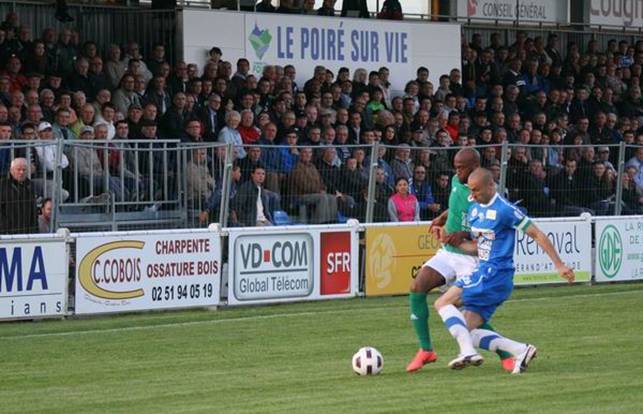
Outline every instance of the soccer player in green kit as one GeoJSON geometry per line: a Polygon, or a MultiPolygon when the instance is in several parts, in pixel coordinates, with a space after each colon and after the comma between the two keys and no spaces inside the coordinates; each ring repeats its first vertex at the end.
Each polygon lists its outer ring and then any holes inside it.
{"type": "MultiPolygon", "coordinates": [[[[480,166],[480,155],[474,148],[464,148],[457,153],[454,159],[456,174],[452,179],[448,209],[432,221],[430,229],[442,242],[443,246],[436,254],[424,264],[411,284],[409,297],[411,318],[412,324],[420,343],[420,348],[413,359],[406,368],[407,372],[419,371],[425,364],[437,361],[437,356],[432,347],[431,338],[428,323],[429,312],[426,297],[428,292],[437,287],[450,286],[460,277],[470,275],[478,265],[477,257],[468,254],[450,244],[459,245],[463,239],[468,238],[469,232],[467,221],[467,216],[470,205],[473,201],[470,195],[470,190],[466,183],[470,174],[480,166]]],[[[511,354],[499,351],[503,369],[510,372],[513,370],[514,360],[511,354]]],[[[486,324],[484,329],[493,330],[493,328],[486,324]]]]}

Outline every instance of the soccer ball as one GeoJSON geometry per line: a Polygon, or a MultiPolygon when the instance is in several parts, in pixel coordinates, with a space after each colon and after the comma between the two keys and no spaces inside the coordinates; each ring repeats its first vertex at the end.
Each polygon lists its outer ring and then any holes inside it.
{"type": "Polygon", "coordinates": [[[376,349],[372,347],[361,347],[354,355],[352,359],[352,366],[355,373],[359,375],[377,375],[383,370],[383,358],[381,353],[376,349]]]}

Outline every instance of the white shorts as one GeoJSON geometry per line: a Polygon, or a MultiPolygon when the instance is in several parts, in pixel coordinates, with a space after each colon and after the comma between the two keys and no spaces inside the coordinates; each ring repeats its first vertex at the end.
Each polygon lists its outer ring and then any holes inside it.
{"type": "Polygon", "coordinates": [[[478,260],[477,256],[465,255],[451,252],[441,249],[432,258],[425,262],[423,266],[429,267],[435,270],[445,278],[445,285],[440,288],[441,291],[444,291],[458,279],[464,276],[471,275],[478,264],[478,260]]]}

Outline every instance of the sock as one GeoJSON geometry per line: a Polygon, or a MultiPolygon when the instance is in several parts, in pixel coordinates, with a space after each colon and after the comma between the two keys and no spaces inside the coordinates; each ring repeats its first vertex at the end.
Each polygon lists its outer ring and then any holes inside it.
{"type": "MultiPolygon", "coordinates": [[[[499,356],[501,360],[507,359],[512,357],[513,356],[509,353],[499,349],[495,351],[498,356],[499,356]]],[[[486,322],[479,326],[481,327],[478,328],[490,331],[497,331],[487,322],[486,322]]]]}
{"type": "Polygon", "coordinates": [[[509,353],[515,356],[525,351],[527,345],[504,337],[500,335],[496,332],[484,329],[476,329],[470,332],[473,339],[474,345],[480,348],[495,352],[500,349],[501,350],[509,353]]]}
{"type": "Polygon", "coordinates": [[[429,311],[426,300],[426,294],[422,293],[410,292],[409,297],[411,317],[410,318],[420,344],[421,348],[426,351],[432,351],[432,346],[428,323],[429,311]]]}
{"type": "Polygon", "coordinates": [[[448,305],[441,308],[438,312],[452,336],[456,339],[460,348],[460,355],[470,355],[477,354],[476,350],[474,349],[472,337],[467,328],[464,317],[460,311],[453,305],[448,305]]]}

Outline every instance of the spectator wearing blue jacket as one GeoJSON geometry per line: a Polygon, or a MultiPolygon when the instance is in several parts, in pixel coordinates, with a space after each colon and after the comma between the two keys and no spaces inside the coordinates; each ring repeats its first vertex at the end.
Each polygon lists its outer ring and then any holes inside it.
{"type": "Polygon", "coordinates": [[[530,60],[527,65],[527,69],[523,75],[522,74],[520,85],[521,83],[520,89],[523,96],[531,95],[541,91],[548,93],[548,86],[546,81],[538,72],[538,62],[535,60],[530,60]]]}
{"type": "Polygon", "coordinates": [[[421,165],[417,165],[414,169],[412,179],[409,186],[409,193],[415,195],[419,203],[420,211],[420,215],[422,219],[430,219],[435,217],[440,210],[442,206],[436,203],[433,196],[430,182],[427,178],[427,173],[425,167],[421,165]]]}
{"type": "Polygon", "coordinates": [[[281,155],[280,159],[281,163],[280,171],[284,174],[289,174],[293,169],[299,159],[299,151],[296,146],[298,141],[298,133],[295,129],[291,129],[285,132],[285,140],[288,147],[281,147],[280,150],[281,155]]]}

